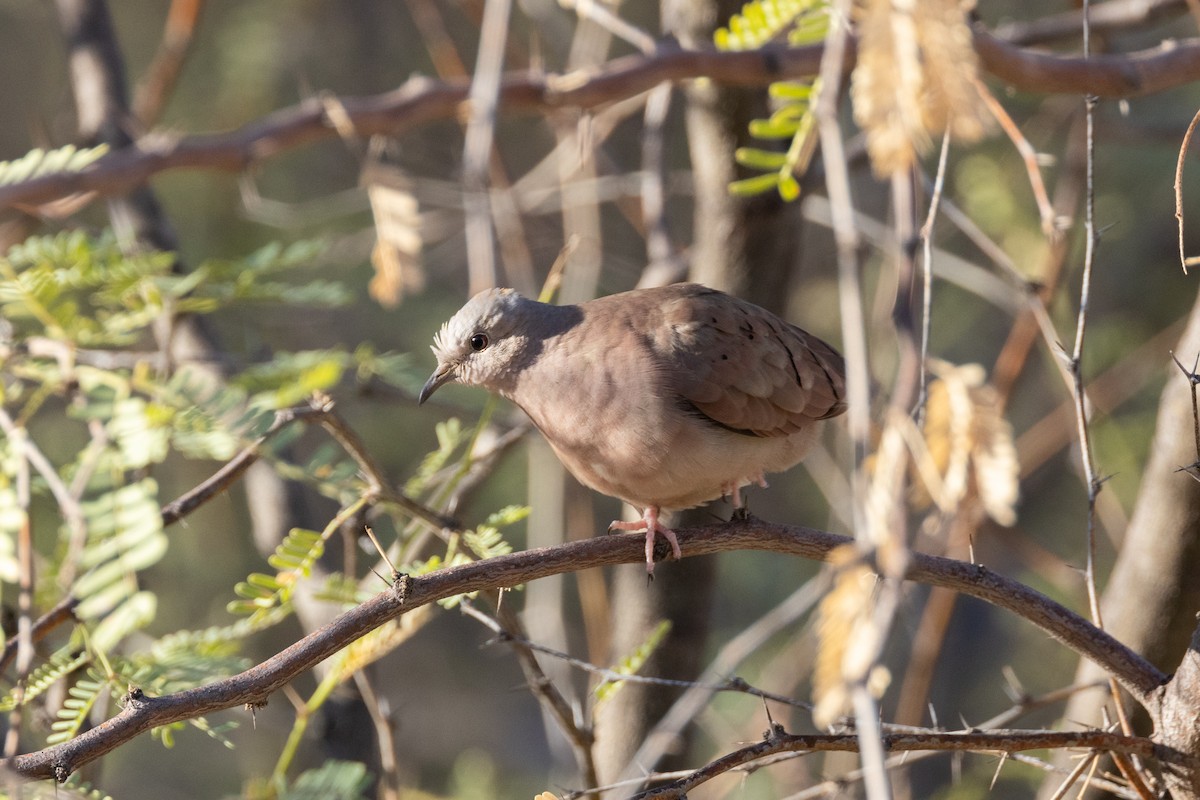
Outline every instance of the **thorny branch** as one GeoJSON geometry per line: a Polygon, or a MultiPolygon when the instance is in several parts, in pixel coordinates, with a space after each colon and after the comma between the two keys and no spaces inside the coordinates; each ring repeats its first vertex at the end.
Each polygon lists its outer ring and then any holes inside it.
{"type": "MultiPolygon", "coordinates": [[[[883,734],[882,741],[885,751],[892,752],[941,750],[1010,753],[1026,750],[1076,748],[1122,753],[1171,762],[1177,758],[1192,759],[1143,737],[1132,737],[1100,731],[1059,732],[1012,730],[955,733],[941,732],[883,734]]],[[[859,752],[859,738],[853,734],[815,735],[790,735],[777,726],[766,733],[762,742],[731,752],[672,784],[635,795],[638,800],[684,799],[691,789],[735,768],[743,768],[761,759],[784,753],[835,751],[859,752]]]]}
{"type": "MultiPolygon", "coordinates": [[[[406,582],[404,595],[389,590],[347,612],[258,665],[239,674],[208,685],[160,697],[150,697],[134,689],[121,713],[68,742],[0,762],[1,766],[28,778],[63,778],[150,728],[250,703],[259,704],[291,680],[371,630],[414,609],[463,593],[511,587],[555,574],[621,563],[637,563],[643,559],[644,536],[632,534],[606,536],[513,554],[445,569],[406,582]]],[[[1081,617],[1035,591],[982,566],[913,553],[907,577],[923,583],[946,586],[1016,612],[1068,646],[1108,669],[1153,715],[1158,710],[1165,674],[1081,617]]],[[[781,525],[750,519],[703,528],[680,529],[676,534],[687,556],[742,549],[764,550],[825,560],[834,549],[851,541],[845,537],[805,527],[781,525]]],[[[1105,740],[1118,748],[1135,749],[1140,746],[1120,738],[1105,740]]],[[[1173,752],[1154,750],[1155,757],[1175,759],[1173,752]]]]}
{"type": "MultiPolygon", "coordinates": [[[[505,605],[497,598],[493,598],[496,602],[498,619],[490,616],[479,610],[466,598],[460,604],[462,611],[496,632],[497,636],[512,645],[531,691],[553,717],[571,745],[585,786],[594,787],[599,783],[593,751],[595,739],[593,729],[577,715],[575,710],[546,674],[534,654],[546,651],[526,637],[520,620],[509,604],[505,605]]],[[[599,795],[585,791],[584,796],[598,799],[599,795]]]]}

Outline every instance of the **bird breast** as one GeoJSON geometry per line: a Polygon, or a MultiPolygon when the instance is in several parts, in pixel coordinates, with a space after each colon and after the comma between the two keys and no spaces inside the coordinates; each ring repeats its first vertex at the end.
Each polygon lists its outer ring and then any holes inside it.
{"type": "Polygon", "coordinates": [[[605,347],[593,347],[585,324],[562,335],[572,337],[569,346],[546,346],[506,395],[529,415],[569,471],[584,485],[643,509],[652,506],[674,510],[692,507],[716,498],[734,486],[746,485],[765,473],[786,470],[798,462],[818,436],[814,424],[788,436],[760,437],[724,429],[690,409],[661,373],[633,326],[622,329],[614,341],[610,333],[605,347]],[[559,363],[570,352],[570,364],[559,363]]]}

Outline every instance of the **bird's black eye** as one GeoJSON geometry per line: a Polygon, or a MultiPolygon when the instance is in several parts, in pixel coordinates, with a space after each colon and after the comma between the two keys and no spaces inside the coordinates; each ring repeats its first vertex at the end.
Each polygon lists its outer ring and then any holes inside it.
{"type": "Polygon", "coordinates": [[[470,337],[469,343],[473,351],[478,352],[483,350],[489,345],[489,339],[487,335],[483,333],[476,333],[470,337]]]}

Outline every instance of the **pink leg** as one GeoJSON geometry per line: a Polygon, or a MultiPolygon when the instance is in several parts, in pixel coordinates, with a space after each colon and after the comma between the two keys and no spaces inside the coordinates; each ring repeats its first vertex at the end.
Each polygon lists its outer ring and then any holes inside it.
{"type": "MultiPolygon", "coordinates": [[[[730,484],[726,484],[722,489],[724,495],[730,497],[734,510],[744,508],[739,484],[735,482],[730,484]]],[[[753,478],[752,482],[763,488],[768,488],[768,484],[763,475],[761,474],[753,478]]]]}
{"type": "Polygon", "coordinates": [[[662,525],[659,520],[659,507],[649,507],[644,510],[642,520],[633,522],[621,521],[614,521],[609,525],[609,530],[634,531],[646,530],[646,542],[645,546],[647,569],[649,575],[653,576],[654,564],[653,553],[656,533],[661,533],[671,546],[673,557],[677,560],[681,559],[681,551],[674,531],[662,525]]]}

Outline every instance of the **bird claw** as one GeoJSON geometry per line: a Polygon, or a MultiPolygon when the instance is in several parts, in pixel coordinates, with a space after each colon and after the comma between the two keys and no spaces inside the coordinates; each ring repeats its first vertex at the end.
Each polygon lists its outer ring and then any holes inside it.
{"type": "Polygon", "coordinates": [[[656,534],[662,534],[669,544],[674,560],[680,560],[682,556],[680,547],[674,531],[662,525],[659,520],[659,512],[657,508],[652,507],[645,509],[642,520],[634,521],[613,521],[609,526],[609,530],[630,531],[645,531],[646,535],[645,552],[648,577],[652,580],[655,562],[655,553],[656,534]]]}

